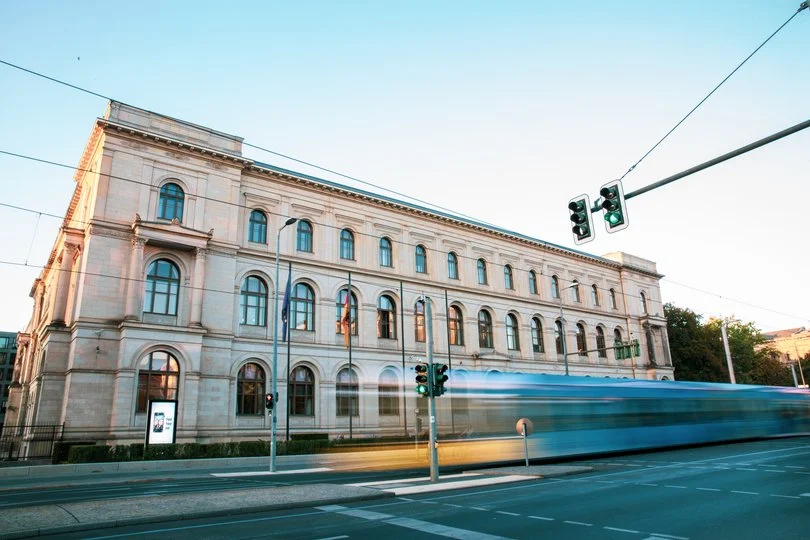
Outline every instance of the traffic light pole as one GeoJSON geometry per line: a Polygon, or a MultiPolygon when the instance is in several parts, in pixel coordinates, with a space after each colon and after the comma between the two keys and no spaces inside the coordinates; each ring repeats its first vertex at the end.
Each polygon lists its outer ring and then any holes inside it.
{"type": "Polygon", "coordinates": [[[425,306],[426,319],[428,376],[429,396],[428,394],[429,406],[429,434],[430,456],[430,482],[437,482],[439,478],[439,471],[437,441],[436,412],[434,389],[435,383],[434,379],[433,354],[432,312],[429,298],[423,295],[425,306]]]}

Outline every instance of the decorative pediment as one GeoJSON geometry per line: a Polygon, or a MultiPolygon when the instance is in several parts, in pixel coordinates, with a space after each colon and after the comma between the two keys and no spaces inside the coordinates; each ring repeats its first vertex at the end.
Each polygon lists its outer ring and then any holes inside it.
{"type": "Polygon", "coordinates": [[[132,225],[133,234],[138,238],[145,240],[149,244],[166,246],[174,248],[189,250],[201,248],[206,248],[214,233],[213,229],[205,232],[183,226],[177,219],[170,221],[144,221],[136,214],[136,219],[132,225]]]}

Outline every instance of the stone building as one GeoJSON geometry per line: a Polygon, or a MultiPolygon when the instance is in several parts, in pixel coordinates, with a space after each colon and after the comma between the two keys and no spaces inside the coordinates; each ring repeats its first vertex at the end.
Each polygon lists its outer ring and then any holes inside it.
{"type": "Polygon", "coordinates": [[[11,386],[14,366],[16,362],[17,346],[17,333],[5,332],[0,332],[0,430],[4,424],[9,394],[11,386]]]}
{"type": "MultiPolygon", "coordinates": [[[[430,298],[435,357],[452,365],[449,389],[469,370],[564,374],[563,333],[571,375],[672,379],[672,372],[656,264],[624,253],[594,256],[484,224],[255,161],[242,155],[241,138],[112,101],[103,118],[97,119],[75,174],[76,187],[46,267],[30,289],[35,304],[30,322],[20,337],[12,400],[21,422],[65,424],[65,437],[114,441],[142,441],[148,398],[178,399],[178,442],[245,439],[268,433],[263,401],[271,381],[274,291],[280,286],[282,297],[291,267],[289,315],[290,341],[279,343],[279,435],[318,432],[353,437],[413,432],[417,404],[412,366],[427,353],[423,294],[430,298]],[[616,360],[613,343],[639,339],[641,357],[616,360]],[[340,321],[351,279],[351,347],[347,350],[340,321]],[[276,255],[280,256],[281,278],[276,282],[276,255]]],[[[438,416],[443,431],[460,431],[465,418],[442,397],[438,416]]]]}

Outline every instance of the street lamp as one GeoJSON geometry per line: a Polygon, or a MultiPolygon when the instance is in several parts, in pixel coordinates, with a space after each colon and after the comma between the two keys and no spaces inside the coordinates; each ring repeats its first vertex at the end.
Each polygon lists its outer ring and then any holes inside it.
{"type": "Polygon", "coordinates": [[[277,412],[278,408],[277,389],[278,325],[278,314],[279,292],[280,287],[279,280],[279,267],[280,235],[282,230],[288,226],[294,224],[298,219],[294,217],[290,217],[285,222],[283,226],[278,230],[276,248],[275,283],[275,290],[273,322],[273,354],[271,379],[272,393],[275,403],[271,411],[271,450],[270,471],[275,473],[276,469],[277,439],[276,441],[277,427],[277,412]]]}
{"type": "Polygon", "coordinates": [[[562,350],[564,358],[565,371],[565,375],[569,376],[569,369],[567,355],[567,349],[565,331],[565,324],[562,303],[563,291],[578,286],[579,282],[574,282],[559,290],[560,327],[561,325],[560,337],[562,345],[562,350]]]}

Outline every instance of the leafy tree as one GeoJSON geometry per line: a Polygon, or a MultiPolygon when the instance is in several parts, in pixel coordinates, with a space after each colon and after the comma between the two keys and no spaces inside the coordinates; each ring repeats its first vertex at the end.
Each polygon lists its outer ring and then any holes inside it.
{"type": "Polygon", "coordinates": [[[688,309],[676,307],[672,304],[665,304],[664,310],[667,321],[667,328],[669,339],[670,349],[676,380],[715,382],[721,382],[728,381],[721,356],[718,356],[716,348],[712,346],[709,334],[701,321],[701,316],[688,309]]]}

